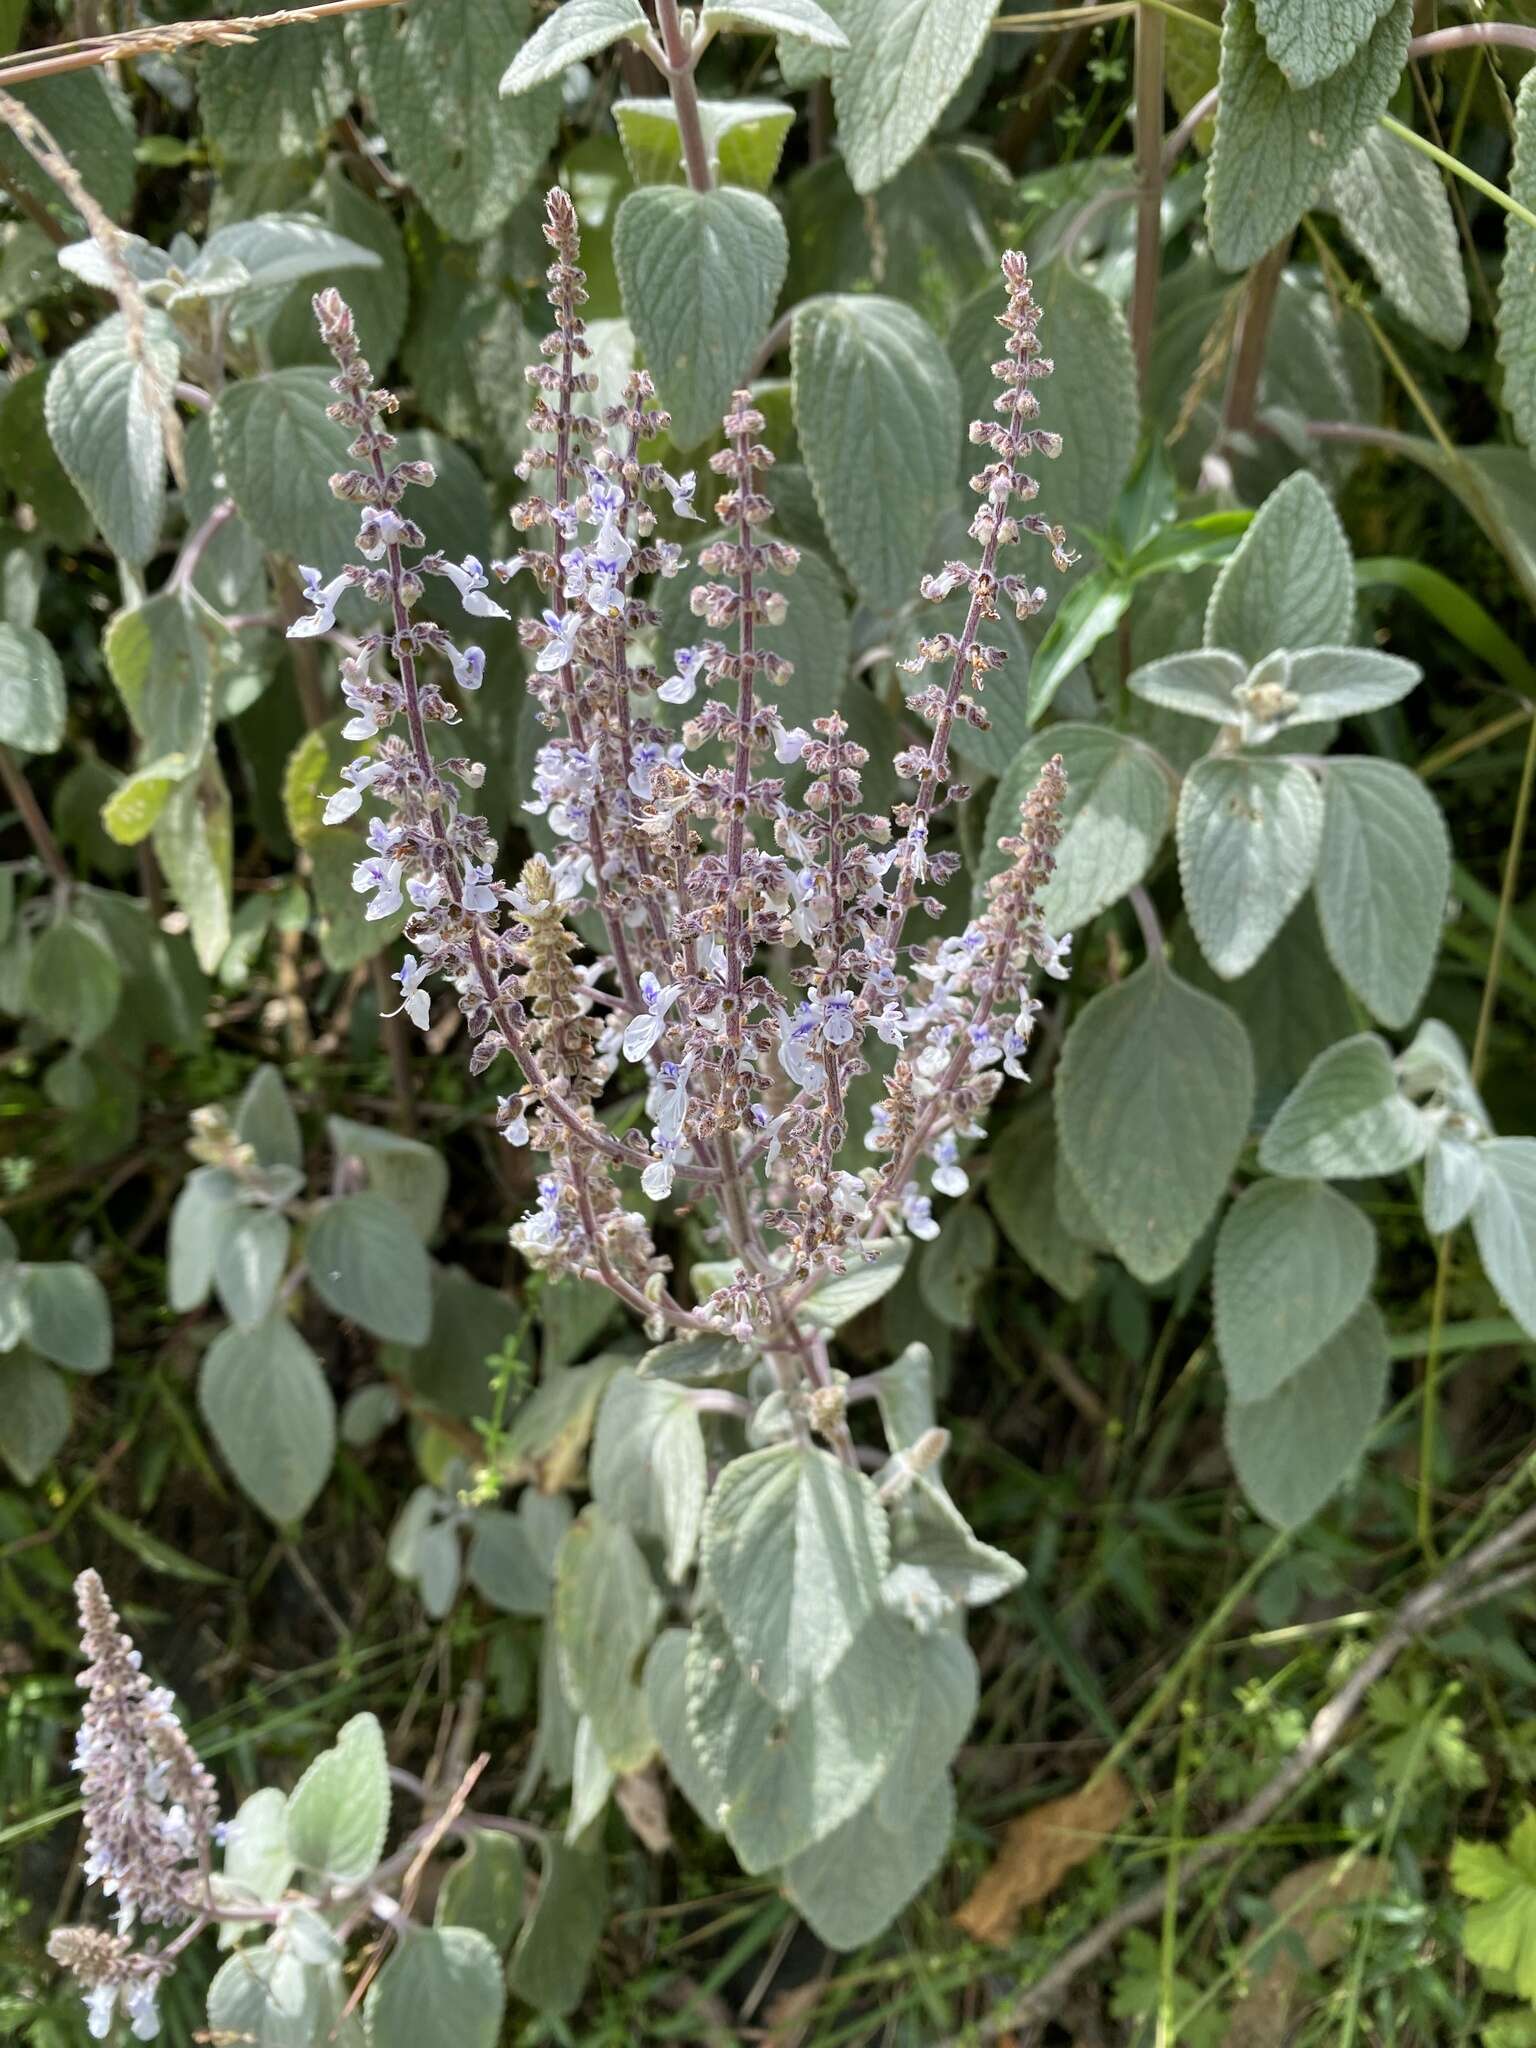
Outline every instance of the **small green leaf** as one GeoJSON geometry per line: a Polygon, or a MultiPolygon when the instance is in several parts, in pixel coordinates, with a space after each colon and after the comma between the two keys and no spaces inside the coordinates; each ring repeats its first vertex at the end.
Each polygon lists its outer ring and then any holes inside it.
{"type": "Polygon", "coordinates": [[[275,1523],[283,1527],[302,1519],[331,1472],[335,1432],[334,1403],[317,1358],[284,1315],[276,1314],[252,1330],[226,1329],[216,1338],[203,1359],[197,1396],[205,1421],[241,1489],[275,1523]]]}
{"type": "Polygon", "coordinates": [[[701,1544],[701,1569],[740,1659],[764,1694],[781,1708],[790,1709],[828,1677],[876,1607],[889,1549],[885,1518],[868,1479],[822,1451],[785,1443],[737,1458],[724,1469],[709,1500],[701,1544]]]}
{"type": "Polygon", "coordinates": [[[997,1232],[985,1210],[969,1203],[947,1219],[939,1235],[923,1247],[918,1269],[919,1284],[925,1304],[946,1326],[963,1332],[974,1327],[974,1301],[996,1261],[997,1232]]]}
{"type": "Polygon", "coordinates": [[[1120,1259],[1139,1280],[1154,1283],[1176,1270],[1210,1220],[1247,1135],[1253,1100],[1253,1059],[1246,1032],[1230,1009],[1179,980],[1161,960],[1150,961],[1118,986],[1099,993],[1079,1015],[1066,1039],[1056,1093],[1058,1131],[1064,1155],[1094,1215],[1120,1259]]]}
{"type": "MultiPolygon", "coordinates": [[[[532,185],[557,137],[562,93],[554,82],[510,104],[503,104],[497,84],[533,47],[524,41],[531,19],[529,0],[433,0],[431,5],[356,17],[349,25],[349,45],[396,167],[444,233],[459,243],[475,242],[499,229],[532,185]]],[[[550,28],[571,10],[567,5],[547,24],[550,28]]]]}
{"type": "Polygon", "coordinates": [[[266,549],[324,570],[351,556],[356,526],[355,513],[329,492],[328,476],[349,467],[347,430],[326,416],[334,397],[326,370],[297,366],[244,379],[226,386],[211,416],[214,449],[240,513],[266,549]]]}
{"type": "Polygon", "coordinates": [[[617,1774],[640,1769],[656,1749],[639,1681],[643,1656],[661,1618],[662,1605],[643,1557],[628,1530],[594,1506],[587,1507],[566,1533],[556,1561],[554,1619],[566,1694],[577,1711],[590,1717],[600,1746],[617,1774]]]}
{"type": "Polygon", "coordinates": [[[262,1787],[243,1801],[230,1825],[224,1847],[223,1877],[251,1899],[264,1902],[277,1900],[287,1887],[295,1866],[287,1837],[287,1796],[276,1787],[262,1787]]]}
{"type": "MultiPolygon", "coordinates": [[[[1206,648],[1230,650],[1250,666],[1280,648],[1311,648],[1347,644],[1354,624],[1355,590],[1352,555],[1339,517],[1316,479],[1304,469],[1287,478],[1264,502],[1234,553],[1220,571],[1207,609],[1204,636],[1206,648]]],[[[1233,0],[1236,8],[1249,4],[1249,0],[1233,0]]]]}
{"type": "Polygon", "coordinates": [[[685,1388],[625,1371],[615,1375],[604,1395],[594,1436],[590,1485],[596,1503],[637,1535],[654,1537],[663,1545],[668,1578],[681,1584],[692,1562],[702,1520],[707,1489],[706,1454],[699,1413],[685,1388]]]}
{"type": "Polygon", "coordinates": [[[409,1345],[424,1343],[431,1328],[431,1267],[418,1236],[403,1213],[383,1196],[367,1193],[340,1197],[325,1204],[309,1227],[304,1253],[313,1287],[328,1307],[378,1336],[409,1345]]]}
{"type": "Polygon", "coordinates": [[[213,1285],[226,1312],[237,1329],[251,1329],[260,1324],[273,1308],[286,1269],[291,1235],[287,1219],[274,1209],[230,1208],[223,1210],[216,1223],[213,1259],[213,1285]]]}
{"type": "MultiPolygon", "coordinates": [[[[1074,540],[1109,529],[1122,491],[1134,465],[1142,431],[1137,376],[1128,325],[1121,307],[1062,257],[1037,272],[1034,291],[1040,310],[1039,335],[1055,369],[1037,389],[1043,426],[1063,436],[1062,456],[1032,469],[1042,489],[1037,508],[1054,523],[1063,523],[1074,540]]],[[[994,318],[983,359],[989,364],[996,356],[994,318]]],[[[986,288],[992,315],[999,311],[996,283],[986,288]]],[[[993,383],[981,410],[989,412],[997,387],[993,383]]]]}
{"type": "Polygon", "coordinates": [[[1031,661],[1028,688],[1028,714],[1032,724],[1044,715],[1063,683],[1118,626],[1130,607],[1133,589],[1108,570],[1100,570],[1078,580],[1064,596],[1031,661]]]}
{"type": "Polygon", "coordinates": [[[56,452],[112,551],[137,568],[147,561],[158,545],[165,499],[164,415],[171,406],[180,353],[175,331],[164,314],[150,309],[144,315],[142,340],[136,349],[122,314],[110,315],[59,358],[49,377],[45,405],[48,430],[56,452]]]}
{"type": "Polygon", "coordinates": [[[89,1375],[105,1372],[112,1359],[111,1314],[106,1292],[96,1274],[81,1264],[61,1262],[23,1267],[23,1286],[29,1321],[28,1338],[34,1349],[47,1359],[71,1371],[89,1375]]]}
{"type": "Polygon", "coordinates": [[[707,192],[652,186],[628,194],[619,209],[614,228],[614,257],[628,318],[671,417],[673,442],[686,449],[717,431],[732,394],[748,374],[754,354],[769,326],[788,262],[788,243],[778,210],[761,194],[718,188],[707,192]]]}
{"type": "Polygon", "coordinates": [[[239,1190],[233,1175],[221,1168],[197,1167],[189,1175],[172,1206],[168,1234],[167,1269],[167,1303],[176,1314],[185,1314],[202,1306],[211,1288],[218,1219],[225,1208],[236,1200],[239,1190]]]}
{"type": "Polygon", "coordinates": [[[801,1319],[814,1327],[832,1333],[886,1295],[899,1282],[911,1249],[907,1240],[901,1240],[873,1248],[878,1255],[850,1265],[846,1272],[818,1283],[800,1306],[801,1319]]]}
{"type": "Polygon", "coordinates": [[[1098,726],[1062,723],[1029,740],[999,782],[988,813],[987,844],[978,867],[978,904],[986,882],[1007,864],[996,842],[1019,831],[1020,809],[1048,760],[1060,753],[1067,772],[1067,790],[1062,812],[1063,836],[1056,853],[1056,868],[1040,899],[1046,926],[1058,936],[1081,927],[1121,898],[1147,875],[1169,826],[1174,800],[1174,777],[1159,755],[1139,739],[1098,726]]]}
{"type": "Polygon", "coordinates": [[[499,1509],[478,1509],[472,1517],[470,1545],[466,1568],[469,1581],[491,1604],[504,1612],[541,1618],[548,1610],[551,1587],[550,1574],[534,1548],[522,1517],[499,1509]]]}
{"type": "Polygon", "coordinates": [[[433,2039],[453,2043],[453,2048],[496,2048],[505,2003],[501,1961],[495,1946],[483,1932],[468,1926],[450,1925],[407,1933],[386,1962],[367,1993],[364,2010],[369,2048],[421,2048],[433,2039]]]}
{"type": "Polygon", "coordinates": [[[91,924],[69,914],[48,927],[32,948],[27,974],[26,999],[28,1010],[54,1034],[81,1048],[103,1037],[116,1015],[124,981],[117,959],[91,924]]]}
{"type": "Polygon", "coordinates": [[[644,1682],[647,1710],[669,1774],[705,1826],[715,1829],[719,1796],[694,1739],[688,1722],[686,1667],[690,1632],[679,1627],[665,1630],[653,1644],[646,1663],[644,1682]]]}
{"type": "Polygon", "coordinates": [[[1367,1300],[1335,1336],[1267,1398],[1227,1406],[1226,1440],[1242,1490],[1259,1513],[1280,1528],[1297,1528],[1309,1520],[1357,1467],[1380,1413],[1389,1373],[1386,1333],[1376,1306],[1367,1300]]]}
{"type": "Polygon", "coordinates": [[[608,1890],[604,1856],[568,1848],[547,1836],[541,1848],[542,1873],[536,1902],[522,1928],[508,1970],[508,1985],[514,1995],[542,2014],[558,2018],[572,2013],[580,2003],[607,1917],[608,1890]]]}
{"type": "MultiPolygon", "coordinates": [[[[991,0],[837,0],[835,16],[849,46],[834,57],[831,74],[841,144],[855,192],[867,196],[891,179],[917,151],[963,83],[981,49],[995,10],[991,0]]],[[[803,30],[785,32],[804,39],[803,30]]]]}
{"type": "Polygon", "coordinates": [[[234,1116],[235,1136],[253,1147],[258,1162],[262,1167],[280,1166],[301,1170],[304,1163],[303,1138],[298,1118],[278,1069],[266,1063],[255,1071],[242,1094],[234,1116]]]}
{"type": "Polygon", "coordinates": [[[1057,1141],[1052,1107],[1047,1100],[1006,1128],[995,1148],[987,1188],[988,1201],[1006,1237],[1020,1256],[1059,1294],[1072,1301],[1080,1299],[1092,1283],[1095,1268],[1090,1248],[1072,1236],[1062,1219],[1057,1190],[1057,1141]]]}
{"type": "MultiPolygon", "coordinates": [[[[1402,138],[1378,127],[1368,130],[1358,149],[1332,177],[1327,195],[1343,232],[1369,263],[1387,300],[1400,315],[1442,347],[1457,350],[1466,342],[1470,321],[1470,305],[1460,239],[1441,170],[1402,138]]],[[[1536,232],[1508,218],[1501,336],[1510,322],[1510,262],[1517,234],[1536,242],[1536,232]]],[[[1530,192],[1521,192],[1517,154],[1511,196],[1529,206],[1530,192]]]]}
{"type": "Polygon", "coordinates": [[[1398,702],[1410,692],[1423,677],[1418,665],[1374,650],[1345,647],[1317,647],[1290,655],[1285,686],[1301,700],[1289,717],[1289,723],[1363,715],[1398,702]]]}
{"type": "Polygon", "coordinates": [[[436,1927],[469,1927],[480,1933],[504,1956],[522,1919],[524,1887],[524,1855],[517,1839],[492,1828],[474,1827],[463,1836],[463,1854],[447,1870],[440,1885],[434,1916],[436,1927]]]}
{"type": "MultiPolygon", "coordinates": [[[[1230,0],[1223,17],[1217,125],[1206,178],[1206,213],[1212,253],[1221,269],[1244,270],[1287,237],[1384,111],[1405,64],[1413,0],[1392,0],[1358,48],[1327,75],[1309,70],[1309,82],[1290,81],[1266,48],[1256,20],[1254,0],[1230,0]]],[[[1265,0],[1290,18],[1334,12],[1330,0],[1265,0]]],[[[1361,0],[1345,0],[1352,10],[1361,0]]]]}
{"type": "Polygon", "coordinates": [[[1526,1138],[1493,1139],[1479,1147],[1482,1183],[1471,1210],[1473,1231],[1486,1273],[1506,1306],[1528,1334],[1536,1339],[1536,1140],[1526,1138]]]}
{"type": "Polygon", "coordinates": [[[1276,1114],[1260,1142],[1259,1159],[1265,1171],[1290,1178],[1348,1179],[1400,1171],[1424,1155],[1430,1119],[1401,1095],[1388,1046],[1373,1034],[1358,1034],[1329,1047],[1314,1060],[1276,1114]]]}
{"type": "Polygon", "coordinates": [[[1324,804],[1314,773],[1300,763],[1235,755],[1198,760],[1184,780],[1179,801],[1177,835],[1180,876],[1187,911],[1204,954],[1218,975],[1229,980],[1247,972],[1272,942],[1313,879],[1323,828],[1324,804]]]}
{"type": "Polygon", "coordinates": [[[1325,816],[1314,891],[1327,951],[1342,978],[1378,1020],[1397,1027],[1408,1022],[1423,1001],[1437,951],[1451,883],[1449,838],[1441,810],[1418,776],[1397,763],[1372,757],[1328,757],[1324,782],[1325,816]]]}
{"type": "Polygon", "coordinates": [[[961,433],[959,387],[941,342],[918,313],[894,300],[869,293],[816,298],[796,309],[792,335],[793,399],[796,427],[823,523],[840,560],[862,597],[875,609],[891,611],[911,596],[939,517],[951,500],[954,454],[961,433]]]}
{"type": "Polygon", "coordinates": [[[388,1764],[380,1723],[369,1711],[349,1719],[339,1731],[335,1744],[312,1760],[287,1800],[286,1831],[289,1850],[297,1866],[343,1885],[357,1884],[370,1875],[380,1861],[387,1833],[391,1800],[388,1764]]]}
{"type": "Polygon", "coordinates": [[[28,754],[46,754],[58,748],[64,736],[66,705],[63,672],[49,642],[34,629],[0,623],[0,742],[28,754]]]}
{"type": "MultiPolygon", "coordinates": [[[[796,112],[788,103],[772,100],[698,101],[699,121],[708,157],[722,184],[765,194],[771,186],[796,112]]],[[[677,116],[669,98],[638,98],[619,100],[612,109],[631,175],[637,185],[680,183],[687,177],[677,116]]]]}
{"type": "Polygon", "coordinates": [[[1375,1268],[1376,1238],[1369,1220],[1356,1205],[1319,1181],[1258,1181],[1228,1210],[1217,1239],[1214,1267],[1215,1332],[1231,1400],[1238,1402],[1263,1399],[1275,1392],[1341,1329],[1368,1296],[1375,1268]]]}
{"type": "Polygon", "coordinates": [[[1223,726],[1236,724],[1241,714],[1234,693],[1245,683],[1247,666],[1233,654],[1217,648],[1176,653],[1145,665],[1129,675],[1127,687],[1135,695],[1157,706],[1223,726]]]}
{"type": "Polygon", "coordinates": [[[68,1394],[62,1376],[23,1344],[0,1356],[0,1455],[21,1485],[30,1485],[43,1473],[61,1447],[68,1432],[70,1415],[68,1394]]]}
{"type": "Polygon", "coordinates": [[[1458,1840],[1452,1849],[1450,1877],[1458,1893],[1479,1902],[1467,1913],[1461,1935],[1466,1955],[1480,1970],[1499,1973],[1519,1997],[1536,2003],[1536,1812],[1527,1809],[1503,1850],[1494,1844],[1458,1840]]]}
{"type": "MultiPolygon", "coordinates": [[[[990,1604],[1024,1583],[1025,1568],[1006,1553],[980,1541],[942,1486],[920,1474],[891,1510],[892,1566],[882,1594],[892,1611],[908,1613],[916,1625],[931,1626],[933,1618],[961,1608],[990,1604]]],[[[970,1701],[954,1740],[958,1745],[974,1712],[974,1673],[970,1701]]]]}
{"type": "Polygon", "coordinates": [[[707,30],[728,29],[788,36],[827,50],[847,50],[849,40],[835,20],[813,0],[708,0],[702,9],[701,24],[707,30]]]}
{"type": "Polygon", "coordinates": [[[664,1342],[645,1353],[635,1369],[642,1378],[672,1379],[687,1383],[706,1382],[745,1373],[752,1361],[752,1353],[734,1340],[722,1337],[701,1337],[664,1342]]]}
{"type": "Polygon", "coordinates": [[[564,0],[521,48],[501,78],[499,90],[504,95],[524,94],[547,81],[557,79],[572,65],[594,56],[621,38],[643,41],[651,27],[637,0],[564,0]]]}

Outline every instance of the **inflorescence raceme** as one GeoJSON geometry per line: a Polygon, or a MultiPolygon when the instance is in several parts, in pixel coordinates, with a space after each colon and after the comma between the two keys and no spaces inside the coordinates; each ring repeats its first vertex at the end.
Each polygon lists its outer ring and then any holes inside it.
{"type": "Polygon", "coordinates": [[[792,728],[776,708],[790,666],[771,647],[798,551],[772,533],[764,421],[745,390],[735,394],[710,468],[723,483],[691,600],[699,640],[656,666],[657,612],[643,593],[684,570],[682,548],[656,535],[656,502],[695,520],[696,475],[674,476],[644,454],[669,425],[642,370],[597,417],[574,208],[559,189],[546,200],[551,328],[533,369],[532,446],[518,467],[530,490],[511,515],[523,547],[507,560],[448,562],[401,507],[408,488],[433,482],[429,463],[393,460],[392,395],[375,387],[346,306],[333,289],[314,300],[322,335],[338,366],[332,415],[350,429],[357,467],[330,479],[333,492],[360,508],[359,557],[328,582],[305,570],[311,612],[292,634],[329,634],[342,593],[359,589],[384,618],[347,648],[340,675],[358,753],[325,813],[335,823],[376,802],[354,883],[374,919],[408,908],[399,1008],[425,1029],[435,980],[453,991],[473,1039],[472,1068],[509,1074],[497,1119],[506,1141],[542,1155],[536,1201],[511,1238],[533,1265],[606,1283],[659,1335],[722,1330],[762,1346],[791,1395],[828,1387],[824,1343],[799,1326],[794,1306],[819,1278],[874,1256],[882,1239],[936,1234],[930,1197],[965,1189],[961,1150],[1005,1075],[1019,1078],[1037,1010],[1032,974],[1065,976],[1069,940],[1052,938],[1038,908],[1060,833],[1064,777],[1059,759],[1044,768],[983,909],[956,937],[912,942],[907,923],[957,871],[957,856],[930,843],[936,819],[969,791],[950,778],[954,723],[985,725],[981,688],[1006,656],[981,635],[1004,601],[1031,617],[1046,593],[996,563],[1025,533],[1043,539],[1058,569],[1073,562],[1061,530],[1031,510],[1038,486],[1022,465],[1061,446],[1038,422],[1037,381],[1047,375],[1025,257],[1007,253],[996,417],[970,426],[987,459],[973,479],[975,562],[951,561],[921,584],[926,600],[969,595],[963,631],[925,634],[909,667],[926,674],[910,705],[931,731],[894,763],[911,792],[887,817],[867,808],[860,773],[868,758],[837,711],[792,728]],[[525,573],[538,588],[536,615],[518,621],[544,740],[529,802],[559,849],[503,881],[488,823],[471,808],[485,770],[464,756],[433,753],[428,731],[458,721],[446,684],[479,688],[485,655],[415,615],[427,576],[448,580],[472,622],[508,620],[490,590],[525,573]],[[693,1310],[677,1301],[637,1192],[659,1202],[678,1184],[709,1200],[732,1276],[693,1310]],[[617,1076],[644,1081],[645,1125],[616,1137],[597,1108],[617,1076]],[[884,1082],[866,1129],[850,1133],[850,1088],[878,1062],[884,1082]],[[571,920],[590,909],[602,918],[607,948],[584,962],[571,920]]]}

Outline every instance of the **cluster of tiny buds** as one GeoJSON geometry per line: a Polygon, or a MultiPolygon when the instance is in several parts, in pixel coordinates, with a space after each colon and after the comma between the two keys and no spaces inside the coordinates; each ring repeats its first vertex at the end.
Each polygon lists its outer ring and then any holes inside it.
{"type": "Polygon", "coordinates": [[[999,552],[1032,534],[1063,569],[1073,560],[1062,532],[1029,509],[1038,491],[1022,462],[1059,452],[1059,438],[1038,426],[1037,382],[1047,374],[1025,258],[1007,254],[997,417],[970,429],[990,458],[974,478],[976,562],[951,561],[921,584],[925,600],[967,595],[964,629],[924,634],[911,668],[935,672],[910,702],[929,734],[895,761],[911,790],[887,817],[867,807],[861,774],[868,757],[836,710],[794,726],[778,710],[791,665],[772,647],[798,551],[774,533],[763,419],[747,390],[734,395],[708,468],[722,483],[689,603],[704,632],[662,660],[650,592],[684,568],[683,546],[657,529],[696,520],[697,473],[676,475],[646,451],[669,427],[646,372],[631,372],[618,402],[599,408],[574,207],[559,190],[545,204],[551,328],[528,375],[533,395],[513,557],[449,562],[400,508],[407,487],[431,484],[429,465],[393,461],[392,396],[374,386],[344,303],[331,291],[315,300],[322,336],[337,362],[332,415],[350,430],[356,467],[331,479],[336,495],[359,507],[358,557],[328,580],[304,571],[311,612],[292,632],[342,640],[341,686],[360,751],[324,810],[333,824],[377,803],[354,880],[372,918],[407,916],[398,1010],[426,1029],[434,980],[453,991],[473,1042],[472,1069],[508,1071],[496,1121],[507,1141],[544,1155],[534,1202],[512,1239],[534,1264],[606,1282],[657,1331],[721,1327],[793,1351],[791,1293],[902,1235],[933,1236],[932,1197],[965,1190],[964,1148],[1004,1076],[1019,1077],[1034,1018],[1033,974],[1065,975],[1068,945],[1041,916],[1066,785],[1057,761],[1040,777],[985,910],[952,938],[913,944],[906,922],[959,867],[953,849],[931,844],[936,821],[965,791],[950,778],[954,722],[983,725],[982,682],[1006,657],[981,636],[1004,600],[1027,618],[1046,593],[997,567],[999,552]],[[538,597],[516,625],[544,738],[524,806],[546,849],[511,886],[497,876],[497,846],[470,801],[485,773],[474,761],[431,751],[429,729],[457,722],[456,694],[482,685],[484,651],[415,616],[427,576],[446,580],[473,621],[507,619],[488,589],[526,573],[538,597]],[[692,1310],[674,1300],[647,1210],[682,1180],[737,1265],[730,1281],[692,1310]],[[876,1163],[859,1166],[849,1090],[873,1065],[885,1075],[862,1141],[876,1163]],[[645,1113],[613,1130],[598,1105],[626,1073],[640,1083],[645,1113]],[[360,639],[337,632],[336,606],[355,591],[384,615],[360,639]],[[605,949],[583,961],[572,925],[589,910],[602,921],[605,949]]]}

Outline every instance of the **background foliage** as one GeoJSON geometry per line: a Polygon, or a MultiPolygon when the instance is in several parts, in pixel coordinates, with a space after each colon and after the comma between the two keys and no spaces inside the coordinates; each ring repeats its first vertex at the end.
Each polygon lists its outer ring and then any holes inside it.
{"type": "MultiPolygon", "coordinates": [[[[0,135],[0,766],[0,1009],[11,1022],[0,1190],[0,1698],[6,1711],[2,2014],[29,2043],[83,2039],[78,2003],[39,1960],[46,1926],[71,1906],[72,1570],[98,1564],[236,1795],[298,1774],[364,1706],[381,1716],[394,1760],[430,1782],[489,1747],[479,1801],[523,1816],[534,1839],[455,1874],[510,1966],[506,2039],[938,2040],[982,2020],[1152,1880],[1166,1896],[1071,1992],[1063,2040],[1533,2041],[1536,1869],[1522,1803],[1536,1766],[1526,1587],[1459,1610],[1404,1648],[1321,1773],[1178,1902],[1188,1852],[1273,1777],[1407,1591],[1529,1494],[1536,925],[1520,860],[1536,745],[1526,617],[1536,589],[1536,94],[1520,47],[1420,44],[1464,9],[1268,0],[1131,9],[866,0],[712,6],[697,81],[713,190],[698,192],[664,82],[631,41],[639,0],[412,0],[411,4],[16,84],[79,175],[62,189],[13,131],[0,135]],[[334,280],[403,403],[404,446],[438,465],[431,538],[453,558],[502,552],[543,305],[539,194],[557,176],[578,204],[606,386],[643,358],[673,413],[677,466],[702,464],[732,384],[751,373],[775,443],[781,527],[805,552],[780,645],[796,664],[786,717],[840,707],[878,768],[910,729],[897,662],[918,637],[915,578],[957,550],[966,418],[985,405],[1000,247],[1029,250],[1055,370],[1041,402],[1066,444],[1041,493],[1084,557],[988,692],[991,728],[967,733],[954,922],[1045,757],[1064,754],[1073,806],[1051,920],[1077,936],[1029,1092],[1013,1091],[940,1237],[837,1313],[843,1363],[865,1376],[926,1343],[956,1438],[945,1476],[980,1538],[1029,1568],[975,1632],[982,1687],[944,1868],[942,1815],[900,1815],[889,1878],[919,1899],[882,1938],[737,1863],[695,1819],[677,1744],[669,1824],[652,1773],[594,1823],[575,1739],[582,1671],[643,1656],[659,1617],[632,1523],[687,1565],[703,1481],[685,1425],[643,1500],[607,1444],[674,1419],[604,1298],[531,1282],[503,1238],[529,1190],[447,1028],[422,1049],[378,1018],[399,924],[363,922],[348,840],[319,821],[349,746],[329,673],[283,626],[300,612],[298,568],[344,555],[353,519],[324,486],[342,455],[307,297],[334,280]],[[603,1552],[551,1579],[568,1523],[590,1491],[603,1552]],[[128,230],[129,295],[91,238],[93,208],[128,230]]],[[[520,803],[536,738],[508,635],[465,713],[495,826],[538,838],[520,803]]],[[[193,7],[64,8],[0,0],[0,48],[193,19],[193,7]]],[[[205,1982],[189,1962],[166,2009],[173,2039],[203,2024],[205,1982]]],[[[628,1666],[602,1678],[607,1755],[625,1756],[628,1666]]],[[[681,1683],[672,1631],[646,1666],[654,1719],[681,1683]]],[[[674,584],[661,596],[664,647],[689,637],[674,584]]]]}

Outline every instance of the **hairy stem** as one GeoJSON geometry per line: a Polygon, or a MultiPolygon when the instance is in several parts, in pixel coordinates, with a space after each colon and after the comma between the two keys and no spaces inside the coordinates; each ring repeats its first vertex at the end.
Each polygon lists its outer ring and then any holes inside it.
{"type": "Polygon", "coordinates": [[[657,0],[657,17],[660,30],[664,70],[678,123],[684,163],[689,184],[697,192],[708,192],[713,184],[709,155],[705,140],[694,76],[695,56],[683,31],[676,0],[657,0]]]}

